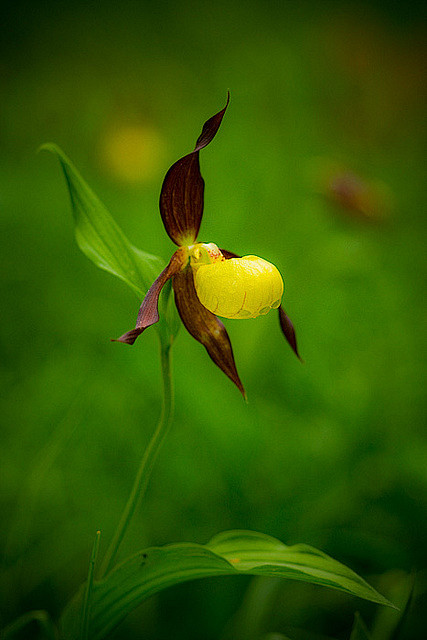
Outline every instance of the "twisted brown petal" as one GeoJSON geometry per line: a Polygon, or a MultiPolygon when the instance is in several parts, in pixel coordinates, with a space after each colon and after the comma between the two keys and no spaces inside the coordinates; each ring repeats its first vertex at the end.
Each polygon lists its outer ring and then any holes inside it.
{"type": "Polygon", "coordinates": [[[200,226],[203,213],[204,197],[204,181],[200,173],[199,158],[199,151],[208,145],[216,135],[229,102],[228,94],[226,106],[204,124],[201,134],[197,140],[194,151],[175,162],[165,176],[160,195],[160,212],[167,233],[176,245],[191,244],[196,240],[200,226]]]}
{"type": "Polygon", "coordinates": [[[141,305],[138,315],[135,329],[129,331],[116,340],[117,341],[132,345],[140,334],[148,327],[158,322],[159,318],[158,307],[158,302],[160,293],[163,287],[170,278],[181,269],[186,259],[184,251],[178,249],[173,255],[167,267],[160,274],[148,291],[141,305]]]}
{"type": "Polygon", "coordinates": [[[239,255],[229,251],[221,248],[220,250],[226,260],[234,258],[238,258],[242,256],[239,256],[239,255]]]}
{"type": "Polygon", "coordinates": [[[188,332],[205,347],[209,355],[214,362],[236,385],[244,397],[246,397],[244,389],[237,372],[230,340],[224,326],[221,321],[201,304],[197,296],[194,285],[192,269],[188,268],[174,275],[172,283],[175,295],[175,301],[180,316],[188,332]]]}
{"type": "Polygon", "coordinates": [[[299,354],[297,346],[296,336],[293,324],[281,305],[278,309],[279,315],[279,320],[282,331],[287,341],[301,362],[303,361],[299,354]]]}
{"type": "MultiPolygon", "coordinates": [[[[300,356],[298,351],[295,331],[292,323],[289,317],[285,312],[281,305],[278,309],[279,316],[279,320],[282,331],[287,341],[301,362],[303,362],[300,356]]],[[[233,258],[239,257],[238,255],[232,252],[222,249],[220,249],[222,253],[227,260],[233,258]]]]}

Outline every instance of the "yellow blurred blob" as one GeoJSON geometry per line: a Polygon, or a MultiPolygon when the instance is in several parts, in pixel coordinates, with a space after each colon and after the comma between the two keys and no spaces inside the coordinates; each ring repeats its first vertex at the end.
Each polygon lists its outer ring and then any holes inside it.
{"type": "Polygon", "coordinates": [[[107,131],[101,143],[100,150],[100,161],[106,171],[115,178],[123,182],[136,184],[155,179],[162,167],[165,150],[165,143],[159,133],[152,127],[141,125],[125,125],[123,126],[116,126],[107,131]]]}
{"type": "Polygon", "coordinates": [[[193,267],[196,293],[201,303],[211,312],[222,317],[237,319],[255,318],[260,315],[265,315],[271,310],[279,307],[284,288],[280,273],[274,265],[256,256],[250,255],[240,258],[234,258],[193,267]]]}

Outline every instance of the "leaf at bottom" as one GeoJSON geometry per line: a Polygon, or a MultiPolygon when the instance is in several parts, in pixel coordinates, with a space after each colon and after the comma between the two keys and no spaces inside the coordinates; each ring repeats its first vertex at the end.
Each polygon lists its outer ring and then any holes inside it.
{"type": "MultiPolygon", "coordinates": [[[[288,578],[334,588],[380,604],[392,606],[389,602],[349,568],[317,550],[305,545],[288,546],[269,536],[249,531],[229,531],[216,536],[206,545],[183,543],[149,548],[129,558],[112,570],[102,581],[94,582],[93,588],[89,637],[93,640],[101,640],[131,611],[145,599],[170,586],[198,578],[226,575],[258,575],[288,578]]],[[[82,589],[63,613],[61,621],[63,637],[67,640],[74,640],[78,633],[75,622],[81,603],[82,589]]]]}

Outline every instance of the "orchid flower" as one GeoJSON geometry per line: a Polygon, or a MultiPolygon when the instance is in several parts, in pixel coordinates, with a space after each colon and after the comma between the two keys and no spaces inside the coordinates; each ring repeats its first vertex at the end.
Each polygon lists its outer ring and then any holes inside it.
{"type": "Polygon", "coordinates": [[[174,163],[165,176],[160,195],[160,211],[165,230],[171,239],[178,247],[167,266],[160,274],[148,291],[140,307],[135,328],[121,336],[118,341],[131,345],[142,332],[159,320],[158,303],[160,292],[167,281],[172,278],[176,306],[181,319],[188,332],[205,347],[212,360],[236,385],[244,396],[244,389],[237,372],[230,340],[224,325],[217,316],[233,319],[246,319],[264,315],[272,309],[278,309],[281,330],[294,352],[299,357],[293,325],[280,303],[284,288],[282,278],[277,268],[265,260],[253,255],[241,257],[214,244],[197,241],[204,206],[204,181],[200,173],[199,154],[214,138],[220,126],[229,102],[229,95],[225,107],[205,123],[194,150],[174,163]]]}

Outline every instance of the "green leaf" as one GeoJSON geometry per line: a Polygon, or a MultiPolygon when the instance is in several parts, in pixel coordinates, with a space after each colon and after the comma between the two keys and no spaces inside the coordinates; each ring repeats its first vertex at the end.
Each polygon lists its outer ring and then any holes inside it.
{"type": "Polygon", "coordinates": [[[40,149],[50,151],[58,158],[66,180],[70,196],[75,226],[75,236],[78,244],[83,253],[99,267],[124,280],[139,296],[144,295],[164,266],[163,261],[157,257],[144,252],[131,245],[122,231],[105,207],[90,188],[69,159],[57,145],[50,143],[41,145],[40,149]]]}
{"type": "Polygon", "coordinates": [[[373,640],[370,634],[359,613],[356,613],[352,630],[350,637],[350,640],[373,640]]]}
{"type": "MultiPolygon", "coordinates": [[[[123,280],[134,290],[140,299],[144,297],[147,291],[159,274],[165,268],[165,263],[158,257],[145,252],[133,246],[126,237],[109,212],[87,184],[70,160],[58,146],[52,143],[41,145],[40,150],[46,150],[51,152],[58,158],[66,180],[70,196],[75,227],[75,237],[78,245],[84,254],[96,265],[123,280]]],[[[174,319],[174,310],[168,311],[167,317],[161,313],[160,322],[156,325],[161,337],[168,341],[177,333],[177,325],[174,319]],[[170,337],[163,336],[166,326],[170,337]]],[[[168,307],[168,298],[165,292],[161,297],[160,303],[164,312],[168,307]]]]}
{"type": "Polygon", "coordinates": [[[85,586],[85,592],[83,600],[83,605],[81,614],[80,631],[80,640],[88,640],[89,625],[93,584],[94,572],[96,562],[99,550],[99,547],[101,532],[97,530],[89,564],[88,577],[85,586]]]}
{"type": "MultiPolygon", "coordinates": [[[[234,575],[262,575],[294,579],[334,588],[377,603],[393,606],[362,579],[345,566],[313,548],[303,545],[288,546],[273,538],[262,534],[248,531],[231,531],[217,535],[206,545],[184,543],[146,549],[128,559],[114,569],[102,581],[94,582],[92,594],[91,618],[89,627],[91,640],[100,640],[143,600],[170,586],[190,580],[211,576],[234,575]]],[[[83,587],[67,608],[61,620],[62,632],[66,640],[74,640],[78,635],[77,613],[81,607],[83,587]]]]}

